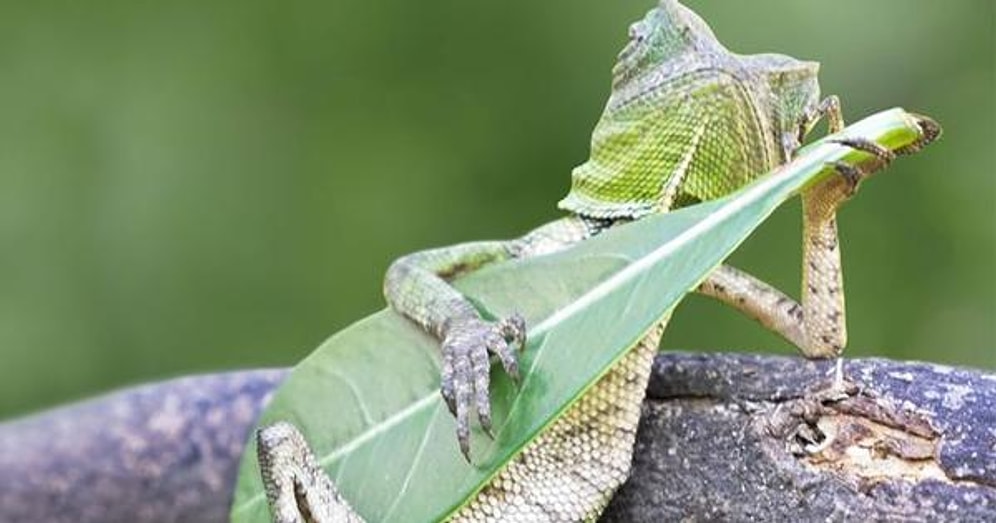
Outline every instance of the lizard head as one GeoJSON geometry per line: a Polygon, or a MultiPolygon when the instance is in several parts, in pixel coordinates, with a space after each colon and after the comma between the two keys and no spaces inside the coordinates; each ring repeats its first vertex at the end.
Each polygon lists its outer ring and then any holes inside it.
{"type": "Polygon", "coordinates": [[[612,92],[592,135],[590,159],[573,170],[571,192],[559,203],[560,208],[588,217],[631,219],[698,201],[721,197],[789,159],[820,114],[820,91],[817,81],[818,64],[775,54],[740,55],[725,49],[702,18],[675,0],[663,0],[641,20],[630,27],[629,39],[614,68],[612,92]]]}
{"type": "MultiPolygon", "coordinates": [[[[814,126],[820,115],[817,110],[820,99],[820,90],[817,78],[819,67],[817,62],[799,60],[786,55],[769,53],[763,54],[741,55],[731,52],[721,44],[705,21],[698,15],[675,0],[661,0],[657,7],[649,11],[643,19],[630,26],[628,43],[619,56],[613,71],[613,94],[616,102],[630,99],[637,92],[644,96],[648,95],[647,87],[656,84],[638,79],[656,77],[673,77],[696,68],[696,64],[708,64],[759,79],[761,84],[767,84],[773,103],[768,105],[769,120],[775,127],[773,131],[782,144],[782,161],[786,161],[800,145],[804,137],[814,126]]],[[[658,82],[662,88],[671,88],[667,82],[658,82]]]]}

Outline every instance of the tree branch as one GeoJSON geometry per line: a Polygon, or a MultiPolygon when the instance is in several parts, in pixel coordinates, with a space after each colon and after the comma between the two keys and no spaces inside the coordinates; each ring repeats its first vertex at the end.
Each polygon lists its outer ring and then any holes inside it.
{"type": "Polygon", "coordinates": [[[832,363],[806,361],[793,358],[734,355],[665,354],[658,357],[644,407],[632,475],[614,499],[602,521],[724,520],[729,521],[996,521],[996,375],[930,364],[871,359],[848,361],[845,375],[858,387],[857,393],[836,401],[803,390],[827,384],[832,363]]]}
{"type": "MultiPolygon", "coordinates": [[[[828,380],[829,363],[779,357],[669,353],[658,356],[644,409],[631,479],[616,496],[602,521],[723,520],[951,520],[996,520],[996,375],[928,364],[869,359],[848,361],[847,375],[859,388],[843,399],[816,390],[828,380]]],[[[287,371],[257,370],[183,378],[129,389],[0,425],[0,521],[149,521],[226,521],[239,456],[258,413],[287,371]]]]}

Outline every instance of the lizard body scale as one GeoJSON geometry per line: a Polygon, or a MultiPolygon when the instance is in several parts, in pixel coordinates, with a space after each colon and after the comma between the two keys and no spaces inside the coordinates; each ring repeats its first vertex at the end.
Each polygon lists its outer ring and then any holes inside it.
{"type": "MultiPolygon", "coordinates": [[[[612,225],[727,194],[789,159],[819,118],[827,116],[831,133],[844,127],[836,96],[820,99],[816,64],[776,54],[738,55],[725,50],[702,19],[674,0],[664,0],[630,29],[630,39],[613,71],[612,94],[593,133],[590,159],[573,171],[571,192],[559,205],[571,215],[542,226],[516,240],[475,242],[417,252],[394,261],[385,276],[384,291],[389,305],[441,340],[443,357],[442,394],[457,420],[457,440],[467,456],[472,409],[486,432],[491,426],[489,387],[490,355],[496,355],[507,372],[518,377],[515,349],[524,342],[525,323],[515,315],[493,323],[483,320],[470,302],[448,284],[448,280],[493,262],[555,252],[592,236],[612,225]]],[[[640,411],[653,358],[667,321],[654,328],[603,377],[499,472],[477,496],[451,516],[453,521],[574,521],[595,519],[628,475],[640,411]]],[[[852,195],[865,172],[839,165],[842,173],[803,193],[804,249],[801,303],[738,269],[721,265],[697,290],[728,304],[782,335],[809,357],[838,357],[846,343],[845,315],[835,216],[838,206],[852,195]]],[[[300,434],[287,422],[262,428],[258,435],[261,468],[275,521],[359,521],[315,464],[300,434]]],[[[857,141],[846,144],[872,153],[886,164],[893,153],[871,143],[857,141]]]]}

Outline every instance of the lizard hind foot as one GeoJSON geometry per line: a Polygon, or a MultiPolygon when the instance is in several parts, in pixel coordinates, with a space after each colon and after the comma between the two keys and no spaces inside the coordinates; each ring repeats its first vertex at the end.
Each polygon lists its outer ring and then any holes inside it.
{"type": "Polygon", "coordinates": [[[490,355],[496,355],[511,378],[517,382],[520,378],[516,350],[525,344],[525,321],[519,314],[513,315],[494,323],[477,318],[470,318],[453,324],[446,332],[442,346],[442,356],[443,362],[441,392],[451,413],[456,417],[456,429],[458,442],[463,456],[470,462],[470,413],[473,406],[484,433],[490,435],[492,423],[489,392],[490,384],[490,355]]]}

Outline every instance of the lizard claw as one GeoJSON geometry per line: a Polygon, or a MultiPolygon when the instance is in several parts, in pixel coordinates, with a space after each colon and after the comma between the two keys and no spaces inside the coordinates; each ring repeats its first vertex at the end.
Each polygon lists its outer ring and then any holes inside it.
{"type": "Polygon", "coordinates": [[[482,429],[490,436],[492,423],[489,393],[490,377],[490,354],[498,357],[507,373],[518,383],[520,377],[515,349],[523,347],[525,340],[525,321],[520,315],[514,314],[496,323],[492,323],[476,318],[463,321],[452,326],[446,334],[442,345],[443,363],[441,392],[451,413],[456,416],[458,441],[462,453],[469,462],[470,408],[475,408],[482,429]]]}

